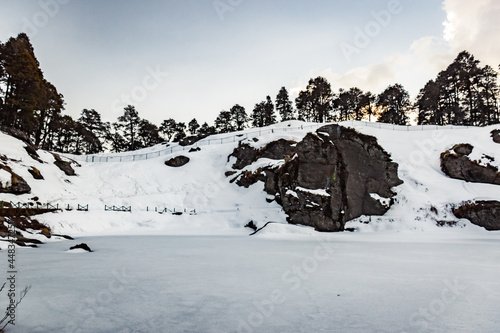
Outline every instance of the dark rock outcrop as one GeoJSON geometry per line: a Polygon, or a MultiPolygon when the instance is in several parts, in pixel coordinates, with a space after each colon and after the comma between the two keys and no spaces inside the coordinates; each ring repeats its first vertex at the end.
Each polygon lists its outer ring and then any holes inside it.
{"type": "Polygon", "coordinates": [[[0,163],[0,169],[4,170],[11,174],[11,180],[9,183],[5,184],[0,183],[0,193],[11,193],[17,195],[29,193],[31,192],[31,189],[27,182],[20,176],[13,172],[11,168],[5,165],[0,163]]]}
{"type": "Polygon", "coordinates": [[[26,216],[0,216],[0,237],[4,238],[15,243],[20,246],[37,247],[38,244],[43,244],[43,242],[37,239],[25,237],[19,230],[32,234],[36,232],[48,238],[52,236],[50,228],[47,226],[38,222],[38,221],[26,216]],[[17,229],[8,228],[13,226],[17,229]]]}
{"type": "Polygon", "coordinates": [[[34,167],[32,167],[29,169],[28,170],[33,177],[35,179],[39,180],[43,180],[44,178],[40,171],[36,168],[34,167]]]}
{"type": "Polygon", "coordinates": [[[196,135],[188,136],[184,138],[179,141],[179,145],[184,146],[188,146],[193,144],[207,137],[209,135],[205,134],[198,134],[196,135]]]}
{"type": "Polygon", "coordinates": [[[397,174],[398,165],[391,161],[390,156],[378,144],[374,137],[361,134],[353,130],[335,125],[330,125],[319,128],[316,134],[310,133],[299,143],[284,140],[274,141],[258,151],[243,143],[230,155],[237,158],[232,168],[241,169],[260,158],[266,158],[285,161],[278,167],[269,166],[254,172],[244,171],[232,180],[241,186],[248,186],[260,180],[265,182],[265,191],[269,194],[274,195],[277,202],[281,204],[288,215],[288,223],[312,226],[318,231],[342,231],[346,222],[362,215],[383,215],[389,208],[395,193],[390,189],[402,183],[397,174]]]}
{"type": "Polygon", "coordinates": [[[68,176],[76,176],[76,174],[75,170],[71,167],[72,162],[78,165],[76,162],[72,161],[73,162],[65,161],[57,154],[53,153],[52,154],[56,160],[54,163],[56,166],[68,176]]]}
{"type": "Polygon", "coordinates": [[[35,160],[42,164],[44,163],[40,158],[40,157],[37,152],[36,148],[32,145],[29,144],[24,147],[24,148],[30,157],[35,160]]]}
{"type": "Polygon", "coordinates": [[[469,204],[463,205],[453,211],[454,215],[459,218],[464,218],[469,220],[474,224],[485,228],[486,229],[491,231],[496,230],[500,230],[500,202],[496,201],[479,201],[469,204]]]}
{"type": "Polygon", "coordinates": [[[179,167],[183,166],[189,162],[190,160],[188,157],[184,156],[180,155],[182,156],[178,156],[166,161],[165,162],[166,165],[172,167],[179,167]]]}
{"type": "Polygon", "coordinates": [[[93,252],[90,248],[86,243],[83,243],[70,247],[70,250],[78,249],[82,249],[88,252],[93,252]]]}
{"type": "Polygon", "coordinates": [[[496,129],[498,130],[494,130],[491,132],[491,136],[493,140],[493,141],[500,144],[500,130],[496,129]]]}
{"type": "Polygon", "coordinates": [[[464,180],[468,182],[473,182],[495,184],[500,185],[500,174],[497,168],[488,164],[487,166],[483,166],[475,161],[471,161],[468,156],[472,151],[474,147],[469,144],[460,144],[455,146],[451,149],[441,154],[441,170],[450,177],[456,179],[464,180]]]}
{"type": "Polygon", "coordinates": [[[13,137],[22,141],[31,146],[33,146],[33,144],[30,139],[28,134],[20,130],[14,128],[2,126],[1,125],[0,130],[13,137]]]}

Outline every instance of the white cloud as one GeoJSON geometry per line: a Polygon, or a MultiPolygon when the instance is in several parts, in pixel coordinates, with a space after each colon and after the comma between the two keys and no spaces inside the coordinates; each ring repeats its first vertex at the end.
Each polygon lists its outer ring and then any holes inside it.
{"type": "Polygon", "coordinates": [[[447,13],[443,26],[442,34],[434,36],[424,36],[414,41],[407,52],[386,57],[383,62],[355,68],[343,73],[338,73],[328,69],[319,74],[325,76],[331,83],[335,90],[340,87],[347,88],[356,86],[379,94],[387,85],[398,82],[403,84],[414,98],[427,81],[435,78],[438,72],[446,68],[461,51],[466,50],[473,54],[484,65],[488,64],[497,69],[500,62],[500,0],[444,0],[442,9],[447,13]]]}
{"type": "Polygon", "coordinates": [[[496,0],[444,0],[443,7],[447,14],[447,20],[443,23],[444,27],[443,38],[449,45],[452,52],[457,53],[463,50],[467,50],[484,63],[495,67],[496,68],[500,62],[499,56],[500,52],[500,1],[496,0]]]}

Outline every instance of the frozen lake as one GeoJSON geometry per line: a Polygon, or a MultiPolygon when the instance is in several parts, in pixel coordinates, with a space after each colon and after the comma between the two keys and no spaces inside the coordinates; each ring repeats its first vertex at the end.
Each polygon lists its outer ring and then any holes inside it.
{"type": "MultiPolygon", "coordinates": [[[[282,238],[262,237],[211,237],[153,236],[91,237],[70,241],[48,243],[37,249],[17,249],[18,289],[30,284],[32,288],[17,310],[16,325],[7,332],[107,332],[112,333],[151,332],[451,332],[498,332],[500,325],[498,306],[500,302],[500,234],[423,234],[353,234],[346,233],[311,237],[282,238]],[[92,253],[67,253],[68,247],[84,241],[96,252],[92,253]]],[[[2,262],[7,266],[6,251],[0,251],[2,262]]]]}

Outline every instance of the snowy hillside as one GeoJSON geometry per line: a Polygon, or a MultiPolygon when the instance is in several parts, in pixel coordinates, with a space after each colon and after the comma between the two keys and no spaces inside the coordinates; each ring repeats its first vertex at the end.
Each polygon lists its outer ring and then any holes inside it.
{"type": "MultiPolygon", "coordinates": [[[[374,136],[399,166],[399,176],[405,183],[395,187],[395,202],[384,216],[363,216],[345,225],[359,232],[319,233],[308,227],[287,224],[284,210],[264,192],[264,183],[258,182],[248,188],[232,183],[225,173],[232,170],[235,157],[227,158],[242,140],[255,148],[282,138],[298,142],[320,125],[291,122],[260,129],[209,137],[195,144],[200,148],[160,145],[139,152],[100,156],[112,162],[85,162],[93,156],[64,156],[59,159],[70,163],[77,176],[69,176],[55,165],[56,156],[39,150],[37,160],[29,155],[22,142],[0,132],[0,179],[3,189],[13,185],[12,171],[30,185],[31,193],[19,195],[0,193],[0,201],[59,205],[61,212],[36,215],[36,219],[51,227],[53,233],[70,235],[78,239],[63,241],[33,233],[29,237],[37,237],[46,243],[37,249],[17,248],[15,254],[17,291],[29,285],[31,289],[16,310],[16,325],[7,327],[7,332],[135,333],[158,332],[303,332],[396,333],[425,332],[496,333],[500,324],[496,308],[500,299],[498,231],[489,231],[453,216],[451,207],[470,200],[500,200],[500,186],[469,182],[448,178],[440,169],[440,154],[460,143],[470,143],[474,148],[469,156],[480,164],[500,162],[500,148],[489,136],[493,128],[394,127],[387,125],[350,122],[343,125],[374,136]],[[165,165],[165,161],[181,154],[190,158],[186,165],[176,168],[165,165]],[[251,220],[259,227],[274,221],[254,236],[248,237],[251,230],[243,226],[251,220]],[[95,252],[68,249],[81,241],[87,243],[95,252]],[[130,207],[132,212],[106,211],[104,206],[130,207]],[[34,167],[44,179],[33,179],[34,167]],[[78,206],[88,206],[89,211],[77,211],[78,206]]],[[[261,158],[243,169],[252,172],[269,165],[282,165],[285,161],[261,158]]],[[[3,241],[0,258],[7,272],[8,255],[3,241]]],[[[321,196],[329,195],[321,189],[300,189],[321,196]]],[[[3,294],[0,306],[7,306],[9,299],[3,294]]]]}
{"type": "MultiPolygon", "coordinates": [[[[257,130],[252,128],[242,132],[209,137],[195,144],[202,150],[188,152],[189,147],[159,145],[142,151],[102,155],[112,162],[85,162],[92,157],[76,156],[65,156],[80,163],[72,165],[78,176],[67,176],[54,165],[54,156],[47,152],[38,151],[41,161],[33,160],[24,149],[25,143],[4,134],[0,133],[0,153],[10,159],[6,164],[16,173],[24,178],[32,189],[31,193],[21,195],[0,193],[0,200],[16,202],[28,202],[35,196],[42,203],[58,204],[65,211],[55,214],[45,214],[38,217],[40,221],[49,225],[55,232],[73,235],[131,234],[245,234],[244,225],[251,220],[259,227],[270,221],[285,223],[285,214],[276,202],[268,203],[261,181],[246,189],[230,183],[224,172],[231,170],[232,160],[228,162],[228,157],[241,140],[257,148],[281,138],[299,141],[309,132],[314,132],[320,125],[292,121],[257,130]],[[179,155],[189,156],[190,162],[183,167],[173,168],[163,164],[166,160],[179,155]],[[132,213],[105,211],[105,206],[131,207],[132,213]],[[37,168],[45,179],[35,181],[28,170],[31,166],[37,168]],[[131,161],[130,157],[135,154],[140,159],[148,153],[148,159],[131,161]],[[78,205],[90,207],[88,212],[76,211],[78,205]],[[185,212],[181,215],[169,214],[174,210],[185,212]]],[[[475,147],[471,156],[481,162],[485,155],[495,158],[493,164],[500,165],[500,146],[492,141],[490,133],[495,127],[478,128],[442,127],[407,127],[359,122],[348,122],[341,125],[355,128],[359,132],[377,137],[379,143],[399,166],[399,176],[405,183],[393,189],[397,194],[395,203],[383,217],[362,216],[346,226],[363,230],[424,230],[437,228],[436,221],[458,221],[451,212],[451,206],[470,200],[500,200],[500,186],[465,182],[447,177],[440,169],[440,154],[458,143],[469,143],[475,147]]],[[[261,159],[252,165],[254,172],[259,166],[280,162],[261,159]]],[[[477,229],[463,219],[459,224],[467,229],[477,229]]]]}

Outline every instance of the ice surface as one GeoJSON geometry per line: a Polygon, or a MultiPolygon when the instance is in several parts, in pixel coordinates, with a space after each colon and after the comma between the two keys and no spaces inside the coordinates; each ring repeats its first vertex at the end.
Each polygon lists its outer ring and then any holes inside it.
{"type": "MultiPolygon", "coordinates": [[[[291,229],[308,229],[274,224],[277,229],[256,237],[203,237],[159,236],[87,237],[71,242],[55,242],[38,249],[18,249],[17,256],[19,262],[18,286],[32,285],[32,289],[18,308],[16,326],[11,332],[106,332],[110,333],[153,332],[385,332],[498,332],[500,321],[497,311],[500,295],[499,265],[500,251],[500,233],[479,233],[467,236],[458,232],[412,233],[381,233],[375,234],[349,233],[320,236],[309,229],[294,233],[291,229]],[[90,253],[66,253],[69,246],[84,240],[96,252],[90,253]]],[[[1,251],[2,262],[6,263],[5,251],[1,251]]]]}

